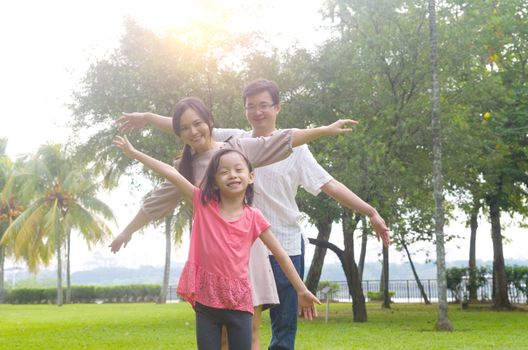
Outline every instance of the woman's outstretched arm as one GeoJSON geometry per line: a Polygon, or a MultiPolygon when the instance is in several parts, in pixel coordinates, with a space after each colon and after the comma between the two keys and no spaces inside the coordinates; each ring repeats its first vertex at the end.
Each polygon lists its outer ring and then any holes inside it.
{"type": "Polygon", "coordinates": [[[148,124],[166,133],[170,134],[174,134],[172,123],[172,118],[148,112],[135,112],[129,113],[123,112],[116,122],[119,126],[119,130],[123,132],[134,132],[140,130],[148,124]]]}

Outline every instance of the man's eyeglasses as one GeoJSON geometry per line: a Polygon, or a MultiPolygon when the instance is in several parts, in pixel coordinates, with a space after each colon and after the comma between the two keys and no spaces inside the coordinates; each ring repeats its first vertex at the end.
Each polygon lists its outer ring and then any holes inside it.
{"type": "Polygon", "coordinates": [[[276,105],[277,104],[264,104],[264,103],[256,106],[250,105],[251,106],[246,106],[244,107],[247,112],[250,113],[254,113],[258,111],[266,112],[276,105]]]}

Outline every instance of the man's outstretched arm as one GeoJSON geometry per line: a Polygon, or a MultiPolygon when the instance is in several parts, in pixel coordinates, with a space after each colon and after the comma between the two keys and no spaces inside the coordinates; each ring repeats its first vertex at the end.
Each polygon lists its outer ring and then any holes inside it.
{"type": "Polygon", "coordinates": [[[333,179],[321,187],[321,190],[344,206],[361,214],[367,216],[370,220],[373,229],[376,233],[378,240],[382,241],[384,246],[387,247],[390,243],[390,236],[389,231],[383,218],[379,214],[376,209],[364,201],[347,187],[340,182],[334,179],[333,179]]]}

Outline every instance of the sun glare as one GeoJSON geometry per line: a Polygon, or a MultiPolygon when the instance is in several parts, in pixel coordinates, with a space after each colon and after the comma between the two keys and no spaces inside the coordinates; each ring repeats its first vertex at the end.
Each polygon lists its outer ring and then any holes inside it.
{"type": "Polygon", "coordinates": [[[308,46],[316,40],[318,32],[316,26],[322,21],[319,12],[324,0],[294,0],[286,2],[279,0],[210,0],[168,1],[155,0],[150,2],[138,1],[127,4],[126,8],[129,15],[142,25],[154,31],[160,31],[190,29],[198,26],[205,29],[217,29],[231,33],[261,32],[265,36],[274,40],[279,47],[285,48],[293,41],[298,41],[308,46]]]}

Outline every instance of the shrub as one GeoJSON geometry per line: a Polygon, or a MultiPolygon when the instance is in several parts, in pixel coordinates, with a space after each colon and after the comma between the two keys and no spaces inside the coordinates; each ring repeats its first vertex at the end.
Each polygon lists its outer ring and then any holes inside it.
{"type": "MultiPolygon", "coordinates": [[[[367,296],[369,299],[370,300],[375,301],[379,301],[383,300],[383,292],[377,292],[369,291],[368,293],[367,291],[367,296]]],[[[394,295],[395,297],[396,292],[392,291],[389,291],[389,298],[393,299],[392,298],[394,295]]]]}
{"type": "Polygon", "coordinates": [[[460,293],[463,287],[462,283],[467,276],[468,276],[469,270],[468,268],[451,267],[451,268],[446,269],[447,289],[450,291],[456,302],[460,302],[460,293]]]}
{"type": "MultiPolygon", "coordinates": [[[[97,300],[104,300],[104,302],[127,302],[150,301],[157,301],[161,290],[161,285],[126,285],[124,286],[76,286],[72,287],[72,303],[93,303],[97,300]]],[[[5,296],[5,303],[16,304],[56,303],[56,288],[20,288],[8,291],[5,296]]]]}
{"type": "Polygon", "coordinates": [[[329,299],[334,299],[334,295],[338,293],[340,291],[340,287],[339,283],[335,282],[326,281],[322,281],[318,283],[317,291],[317,295],[320,299],[326,297],[324,293],[322,291],[324,288],[329,287],[328,295],[329,299]]]}
{"type": "Polygon", "coordinates": [[[514,265],[512,266],[506,266],[505,268],[506,276],[508,284],[512,286],[514,290],[512,297],[515,299],[519,298],[519,294],[521,293],[528,297],[528,266],[522,266],[514,265]]]}
{"type": "Polygon", "coordinates": [[[96,287],[94,286],[74,286],[76,287],[72,287],[72,301],[78,303],[90,303],[94,302],[97,298],[96,291],[96,287]]]}
{"type": "Polygon", "coordinates": [[[44,300],[48,300],[49,296],[46,289],[41,288],[37,289],[23,288],[18,289],[14,289],[7,292],[5,299],[5,303],[18,304],[23,304],[40,303],[44,300]]]}

